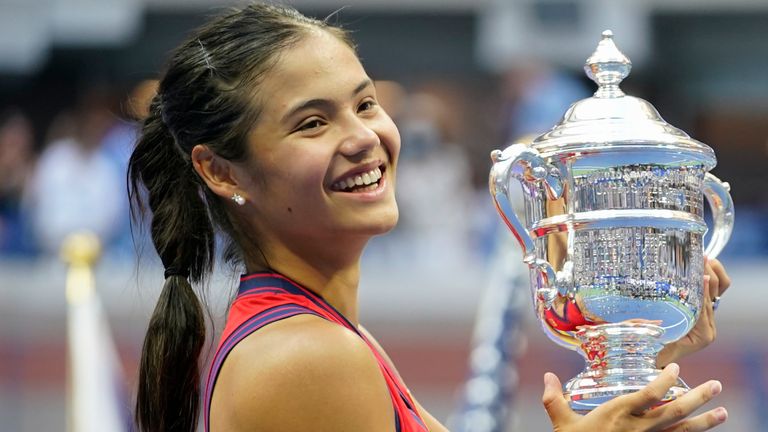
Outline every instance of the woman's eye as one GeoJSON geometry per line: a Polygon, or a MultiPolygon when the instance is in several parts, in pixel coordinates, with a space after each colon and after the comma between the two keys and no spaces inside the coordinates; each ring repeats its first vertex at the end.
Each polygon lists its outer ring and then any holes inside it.
{"type": "Polygon", "coordinates": [[[306,122],[300,125],[297,129],[297,131],[302,131],[311,130],[319,127],[322,126],[322,122],[318,119],[314,119],[306,122]]]}
{"type": "Polygon", "coordinates": [[[358,112],[366,111],[372,109],[376,106],[375,102],[371,100],[367,100],[367,101],[362,102],[358,108],[358,112]]]}

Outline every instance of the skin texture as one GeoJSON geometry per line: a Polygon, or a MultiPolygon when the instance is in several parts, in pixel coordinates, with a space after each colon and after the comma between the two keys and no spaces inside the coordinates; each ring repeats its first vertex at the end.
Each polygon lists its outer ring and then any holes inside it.
{"type": "MultiPolygon", "coordinates": [[[[401,138],[393,122],[377,103],[375,88],[351,48],[328,33],[315,29],[294,46],[285,50],[272,70],[262,79],[253,100],[263,112],[249,135],[247,161],[233,162],[219,157],[201,143],[192,150],[193,167],[210,189],[228,203],[234,221],[256,240],[264,259],[245,258],[248,272],[269,268],[284,274],[323,297],[359,329],[357,293],[362,250],[370,237],[388,232],[399,218],[393,188],[401,138]],[[336,191],[332,185],[344,177],[376,167],[382,168],[384,175],[377,193],[359,194],[336,191]],[[246,204],[240,207],[230,200],[234,192],[244,197],[246,204]]],[[[212,398],[211,431],[277,431],[390,432],[395,430],[393,406],[377,361],[364,342],[351,331],[314,316],[300,315],[270,324],[245,338],[232,351],[223,364],[212,398]]],[[[611,403],[614,410],[606,408],[581,419],[563,404],[559,383],[554,375],[548,375],[544,402],[557,431],[628,430],[664,430],[645,427],[673,424],[709,399],[698,389],[680,400],[648,413],[631,413],[647,405],[675,381],[669,372],[645,394],[627,396],[611,403]],[[593,428],[606,422],[617,424],[617,429],[593,428]]],[[[417,403],[418,408],[431,432],[447,430],[417,403]]],[[[707,420],[689,420],[697,425],[707,420]]]]}

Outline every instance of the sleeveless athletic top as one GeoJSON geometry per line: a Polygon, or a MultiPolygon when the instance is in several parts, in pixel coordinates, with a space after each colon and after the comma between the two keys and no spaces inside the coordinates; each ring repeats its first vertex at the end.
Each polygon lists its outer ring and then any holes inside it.
{"type": "Polygon", "coordinates": [[[418,414],[414,403],[404,385],[371,342],[341,314],[321,297],[280,274],[272,273],[256,273],[242,276],[237,296],[231,307],[225,328],[211,366],[205,388],[204,409],[205,432],[209,432],[210,422],[210,405],[213,391],[221,366],[229,353],[244,338],[266,325],[295,315],[308,314],[317,316],[342,326],[357,334],[369,347],[375,356],[386,382],[393,404],[396,428],[396,432],[426,432],[427,428],[418,414]]]}

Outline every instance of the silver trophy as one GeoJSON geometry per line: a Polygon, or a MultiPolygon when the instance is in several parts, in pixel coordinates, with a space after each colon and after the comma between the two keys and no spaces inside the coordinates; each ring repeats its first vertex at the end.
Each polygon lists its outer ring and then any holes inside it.
{"type": "MultiPolygon", "coordinates": [[[[586,360],[586,369],[565,384],[564,391],[575,411],[586,412],[617,396],[639,390],[660,374],[655,358],[664,345],[682,338],[691,330],[699,316],[703,303],[704,255],[714,258],[723,249],[732,231],[734,212],[728,185],[707,172],[717,164],[713,149],[665,122],[649,102],[624,94],[618,86],[631,70],[631,62],[616,48],[610,31],[605,31],[593,55],[587,60],[584,70],[599,87],[594,96],[574,103],[554,128],[533,140],[532,145],[516,144],[491,153],[490,190],[498,211],[523,248],[524,261],[529,267],[535,312],[547,336],[560,345],[579,352],[586,360]],[[711,204],[714,231],[704,248],[705,222],[703,196],[711,204]],[[518,216],[510,204],[516,183],[522,185],[524,215],[518,216]]],[[[690,388],[680,379],[664,399],[675,399],[690,388]]]]}

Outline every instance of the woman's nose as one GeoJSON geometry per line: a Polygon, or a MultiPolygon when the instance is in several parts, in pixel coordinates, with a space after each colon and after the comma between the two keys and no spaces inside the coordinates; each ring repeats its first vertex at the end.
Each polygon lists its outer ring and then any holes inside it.
{"type": "Polygon", "coordinates": [[[353,156],[361,153],[365,153],[371,150],[380,144],[380,138],[373,128],[360,119],[355,119],[349,123],[345,135],[341,144],[341,152],[348,156],[353,156]]]}

